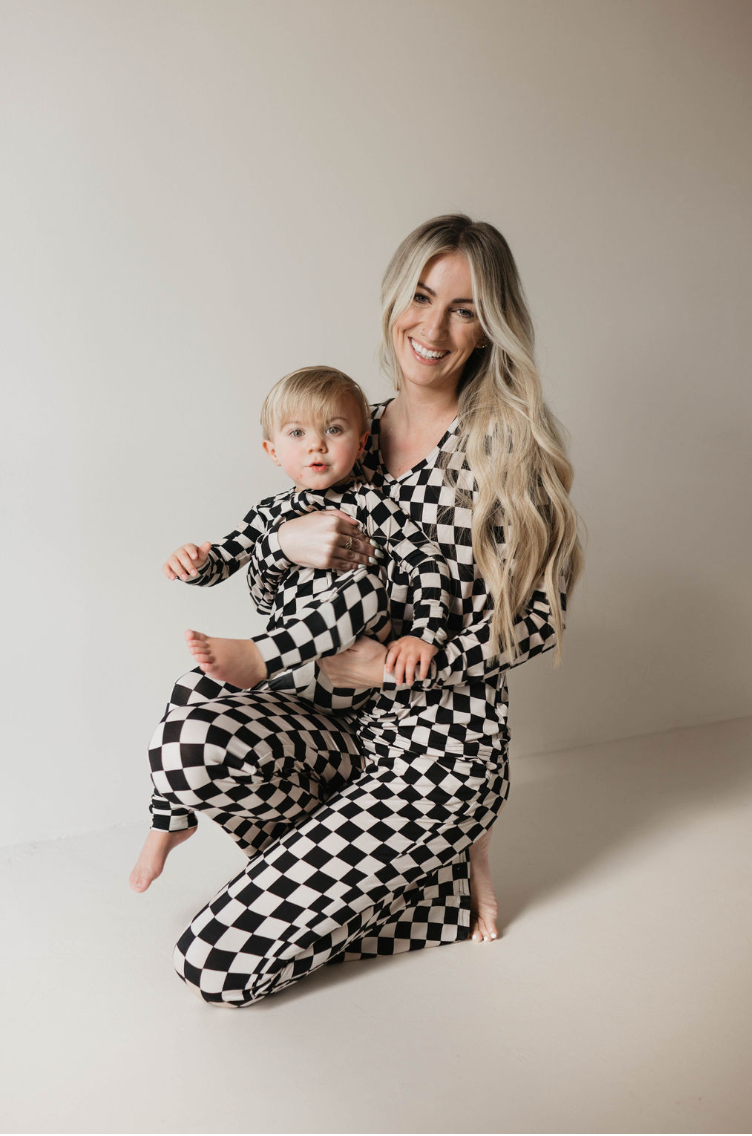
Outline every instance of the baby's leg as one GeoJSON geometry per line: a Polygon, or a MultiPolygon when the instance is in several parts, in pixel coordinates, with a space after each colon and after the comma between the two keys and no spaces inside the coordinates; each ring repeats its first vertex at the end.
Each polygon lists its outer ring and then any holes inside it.
{"type": "Polygon", "coordinates": [[[369,634],[383,640],[388,637],[390,625],[388,596],[381,577],[375,570],[362,567],[341,574],[326,591],[311,597],[292,615],[278,616],[274,626],[252,639],[219,639],[191,631],[185,633],[189,648],[203,671],[214,679],[249,689],[262,681],[309,662],[347,649],[362,635],[369,634]]]}

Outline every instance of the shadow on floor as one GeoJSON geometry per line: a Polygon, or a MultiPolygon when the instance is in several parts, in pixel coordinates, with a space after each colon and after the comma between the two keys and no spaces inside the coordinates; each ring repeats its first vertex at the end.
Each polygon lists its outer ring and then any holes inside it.
{"type": "Polygon", "coordinates": [[[495,828],[491,849],[491,863],[504,923],[507,927],[526,909],[566,887],[606,861],[667,828],[687,824],[707,810],[735,802],[752,789],[752,761],[750,757],[751,721],[747,719],[623,740],[576,751],[519,759],[519,785],[515,784],[516,767],[512,760],[510,798],[495,828]]]}

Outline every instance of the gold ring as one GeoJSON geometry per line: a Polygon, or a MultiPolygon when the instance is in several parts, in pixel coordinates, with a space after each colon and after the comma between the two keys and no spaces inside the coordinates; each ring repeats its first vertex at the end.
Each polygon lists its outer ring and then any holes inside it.
{"type": "Polygon", "coordinates": [[[353,540],[352,536],[349,536],[346,541],[344,546],[346,550],[350,551],[353,546],[353,540]]]}

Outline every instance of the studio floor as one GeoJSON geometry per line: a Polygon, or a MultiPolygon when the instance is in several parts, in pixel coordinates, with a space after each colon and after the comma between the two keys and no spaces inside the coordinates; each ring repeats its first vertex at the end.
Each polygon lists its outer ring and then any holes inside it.
{"type": "Polygon", "coordinates": [[[209,823],[174,853],[163,876],[142,896],[129,891],[127,877],[144,835],[144,825],[122,826],[82,836],[2,850],[2,1128],[3,1132],[267,1133],[748,1132],[752,1126],[752,870],[752,718],[516,760],[512,763],[510,800],[495,829],[491,856],[502,910],[503,937],[495,943],[468,943],[323,970],[264,1003],[238,1011],[216,1010],[195,998],[171,970],[172,945],[190,918],[245,861],[224,833],[209,823]]]}

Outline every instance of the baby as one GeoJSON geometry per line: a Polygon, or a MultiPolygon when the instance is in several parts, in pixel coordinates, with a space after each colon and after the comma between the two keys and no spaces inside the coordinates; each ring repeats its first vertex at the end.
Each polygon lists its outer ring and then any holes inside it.
{"type": "MultiPolygon", "coordinates": [[[[312,510],[336,508],[354,519],[353,532],[366,534],[382,562],[341,571],[293,566],[284,576],[273,600],[263,599],[249,568],[249,585],[260,609],[271,616],[265,632],[248,639],[221,639],[192,630],[185,633],[189,648],[201,670],[211,678],[246,690],[266,680],[273,689],[287,688],[321,708],[343,710],[365,707],[372,691],[334,688],[315,664],[318,659],[347,649],[364,633],[385,642],[393,631],[389,595],[397,596],[398,624],[408,623],[410,633],[390,642],[385,666],[397,685],[427,676],[430,661],[446,639],[446,626],[451,598],[451,576],[439,550],[392,500],[358,478],[353,472],[367,442],[370,411],[360,387],[344,373],[329,367],[308,367],[285,376],[272,389],[262,407],[263,448],[290,478],[294,487],[263,501],[249,512],[241,525],[217,544],[183,545],[172,554],[162,568],[167,578],[208,586],[226,579],[249,561],[254,547],[269,529],[312,510]]],[[[342,541],[344,551],[352,547],[352,537],[342,541]]]]}

